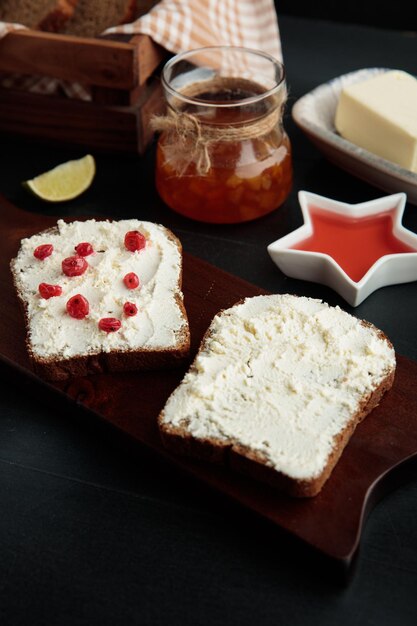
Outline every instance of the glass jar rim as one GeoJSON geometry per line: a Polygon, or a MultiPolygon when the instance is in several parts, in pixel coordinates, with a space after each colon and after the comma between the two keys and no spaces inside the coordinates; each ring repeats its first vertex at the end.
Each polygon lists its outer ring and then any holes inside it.
{"type": "Polygon", "coordinates": [[[255,49],[239,46],[208,46],[190,50],[177,54],[167,61],[163,68],[161,75],[161,81],[164,89],[172,96],[190,104],[203,105],[206,107],[225,108],[229,108],[249,105],[257,103],[267,98],[276,94],[285,82],[286,78],[285,67],[283,63],[271,55],[263,51],[255,49]],[[213,51],[223,51],[230,50],[252,54],[270,61],[272,65],[280,69],[281,73],[281,77],[272,88],[268,89],[261,93],[256,95],[236,100],[229,103],[210,102],[206,100],[193,96],[186,95],[171,86],[167,77],[168,71],[177,63],[186,59],[195,54],[213,51]]]}

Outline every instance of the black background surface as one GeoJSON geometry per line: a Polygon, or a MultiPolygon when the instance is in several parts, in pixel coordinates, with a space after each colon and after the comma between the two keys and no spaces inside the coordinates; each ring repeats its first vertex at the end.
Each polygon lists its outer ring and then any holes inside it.
{"type": "MultiPolygon", "coordinates": [[[[121,624],[319,624],[414,625],[417,621],[417,471],[411,472],[408,481],[377,505],[365,528],[361,552],[352,580],[345,587],[307,549],[163,462],[90,419],[78,407],[58,404],[5,366],[0,367],[0,623],[7,625],[121,624]]],[[[291,196],[280,210],[256,222],[237,226],[211,226],[195,223],[170,212],[158,198],[153,183],[153,147],[144,158],[97,155],[97,180],[84,196],[59,208],[59,216],[96,215],[119,218],[138,217],[162,223],[173,229],[182,241],[185,250],[268,290],[320,297],[376,324],[388,334],[399,353],[417,360],[417,284],[391,286],[375,293],[353,310],[335,292],[319,285],[288,279],[277,270],[266,253],[266,245],[302,223],[296,194],[301,188],[351,203],[380,197],[384,193],[330,165],[292,123],[290,112],[293,101],[314,87],[340,74],[363,67],[395,67],[417,74],[417,35],[368,27],[283,16],[279,20],[290,95],[285,124],[294,148],[295,183],[291,196]]],[[[67,159],[82,156],[86,150],[71,150],[1,137],[0,191],[21,209],[57,215],[58,208],[43,204],[25,193],[19,183],[67,159]]],[[[417,233],[417,207],[407,205],[403,224],[417,233]]]]}
{"type": "Polygon", "coordinates": [[[280,15],[284,15],[336,21],[340,22],[408,31],[417,31],[417,15],[414,4],[406,0],[399,0],[395,3],[388,0],[367,0],[363,2],[354,2],[344,3],[331,0],[320,0],[320,2],[311,2],[311,0],[275,0],[275,5],[280,15]]]}

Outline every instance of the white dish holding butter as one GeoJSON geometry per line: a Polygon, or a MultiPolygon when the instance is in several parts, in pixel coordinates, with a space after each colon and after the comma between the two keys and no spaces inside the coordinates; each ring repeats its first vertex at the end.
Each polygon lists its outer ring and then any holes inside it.
{"type": "Polygon", "coordinates": [[[390,192],[405,192],[410,203],[417,204],[417,174],[408,169],[370,152],[340,136],[335,128],[335,118],[340,96],[342,89],[356,83],[363,82],[385,72],[390,71],[384,68],[367,68],[338,77],[329,82],[318,87],[298,100],[294,105],[292,113],[294,120],[325,155],[330,160],[340,167],[383,190],[390,192]]]}

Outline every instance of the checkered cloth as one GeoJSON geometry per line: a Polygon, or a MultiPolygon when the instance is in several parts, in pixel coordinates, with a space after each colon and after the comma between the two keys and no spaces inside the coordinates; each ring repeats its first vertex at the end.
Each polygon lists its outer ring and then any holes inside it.
{"type": "Polygon", "coordinates": [[[267,52],[279,60],[282,60],[282,56],[277,19],[272,0],[161,0],[149,13],[132,23],[108,29],[105,33],[146,34],[163,47],[173,53],[177,53],[206,46],[225,45],[242,46],[267,52]]]}
{"type": "MultiPolygon", "coordinates": [[[[277,19],[273,0],[161,0],[150,12],[131,23],[107,29],[103,34],[145,34],[172,53],[177,53],[206,46],[222,45],[241,46],[267,52],[277,59],[282,61],[282,53],[277,19]]],[[[78,84],[68,83],[45,77],[27,76],[13,76],[4,77],[1,81],[2,86],[29,90],[36,93],[49,94],[64,93],[69,97],[87,100],[91,98],[88,88],[78,84]]],[[[20,25],[0,22],[0,38],[15,28],[24,28],[20,25]]]]}

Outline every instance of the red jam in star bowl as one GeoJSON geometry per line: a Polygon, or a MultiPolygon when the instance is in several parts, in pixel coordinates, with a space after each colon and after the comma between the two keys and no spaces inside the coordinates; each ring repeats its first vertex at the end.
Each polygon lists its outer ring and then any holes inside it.
{"type": "Polygon", "coordinates": [[[291,247],[296,250],[302,250],[312,252],[319,252],[331,256],[353,281],[359,282],[376,261],[383,256],[392,254],[416,252],[416,250],[398,239],[393,233],[393,223],[394,211],[381,213],[370,216],[353,218],[329,212],[313,206],[309,208],[313,232],[311,236],[291,247]]]}

